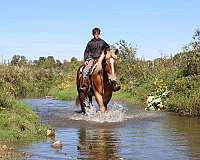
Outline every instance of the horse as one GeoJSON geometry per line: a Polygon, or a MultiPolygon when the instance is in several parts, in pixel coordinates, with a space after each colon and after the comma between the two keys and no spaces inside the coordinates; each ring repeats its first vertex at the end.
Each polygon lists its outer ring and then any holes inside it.
{"type": "Polygon", "coordinates": [[[120,90],[120,85],[118,85],[116,75],[117,63],[118,57],[118,53],[119,53],[118,49],[113,49],[109,51],[103,51],[101,55],[96,62],[92,68],[89,76],[90,86],[87,93],[83,93],[80,89],[81,83],[83,79],[83,77],[81,71],[85,65],[83,64],[78,68],[77,72],[77,76],[76,80],[78,96],[77,95],[76,104],[80,104],[82,113],[86,113],[86,105],[84,102],[86,98],[88,98],[91,105],[92,103],[92,97],[95,96],[95,98],[99,107],[100,112],[104,113],[107,109],[107,106],[112,97],[112,93],[116,91],[120,90]]]}

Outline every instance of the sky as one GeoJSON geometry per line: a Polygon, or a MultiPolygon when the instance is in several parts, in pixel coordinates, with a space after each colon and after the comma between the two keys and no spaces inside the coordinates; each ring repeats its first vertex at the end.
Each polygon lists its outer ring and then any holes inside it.
{"type": "Polygon", "coordinates": [[[91,33],[92,27],[100,27],[102,31],[101,36],[107,43],[114,44],[122,39],[138,48],[137,57],[148,59],[152,59],[173,54],[181,50],[182,46],[192,41],[192,36],[195,30],[200,27],[200,8],[200,0],[169,0],[165,1],[157,0],[86,0],[26,0],[0,0],[0,55],[9,60],[15,54],[23,55],[30,59],[35,59],[41,56],[46,56],[51,55],[58,59],[62,60],[66,59],[68,60],[72,57],[76,57],[81,60],[87,43],[92,37],[91,33]]]}

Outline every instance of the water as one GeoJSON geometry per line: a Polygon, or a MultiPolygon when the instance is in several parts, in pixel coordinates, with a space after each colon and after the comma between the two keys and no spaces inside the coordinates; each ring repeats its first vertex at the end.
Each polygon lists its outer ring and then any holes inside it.
{"type": "Polygon", "coordinates": [[[51,144],[53,140],[50,139],[44,142],[34,143],[19,150],[28,151],[31,155],[30,160],[51,160],[82,159],[94,159],[98,160],[117,159],[144,160],[142,159],[154,160],[189,159],[193,160],[200,159],[200,119],[194,118],[180,117],[172,113],[160,112],[146,112],[143,108],[135,106],[127,106],[113,101],[109,106],[109,110],[106,114],[97,113],[95,108],[89,109],[86,116],[77,113],[80,109],[74,106],[74,102],[67,102],[63,101],[46,99],[47,100],[37,99],[26,99],[25,102],[32,106],[33,110],[39,114],[43,123],[52,125],[56,130],[56,135],[55,139],[61,140],[63,145],[62,149],[58,150],[51,148],[51,144]]]}

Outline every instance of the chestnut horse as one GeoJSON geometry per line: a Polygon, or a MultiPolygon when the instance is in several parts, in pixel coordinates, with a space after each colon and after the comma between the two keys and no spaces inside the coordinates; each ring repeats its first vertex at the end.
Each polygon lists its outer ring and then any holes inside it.
{"type": "Polygon", "coordinates": [[[82,65],[78,68],[77,73],[77,79],[76,79],[78,95],[77,98],[77,102],[79,102],[81,106],[82,113],[85,113],[85,107],[87,107],[85,103],[85,98],[89,98],[90,103],[92,104],[92,96],[95,96],[95,98],[99,107],[100,112],[105,112],[107,109],[107,105],[109,102],[112,96],[113,91],[117,91],[121,88],[120,87],[117,83],[116,75],[116,71],[118,54],[118,49],[114,49],[109,51],[103,52],[93,67],[90,76],[90,86],[87,93],[83,93],[80,89],[83,77],[82,76],[81,69],[85,66],[83,65],[82,65]]]}

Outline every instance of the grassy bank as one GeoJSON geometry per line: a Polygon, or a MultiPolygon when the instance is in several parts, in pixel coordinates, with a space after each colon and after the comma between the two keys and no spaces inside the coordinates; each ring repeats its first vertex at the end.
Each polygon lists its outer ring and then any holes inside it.
{"type": "Polygon", "coordinates": [[[49,70],[42,69],[38,69],[33,66],[21,66],[5,65],[1,65],[0,68],[0,123],[0,144],[4,142],[21,143],[28,143],[28,142],[45,138],[46,131],[46,127],[41,124],[39,118],[36,113],[33,112],[30,107],[26,106],[24,103],[19,100],[19,98],[30,97],[40,97],[45,95],[53,82],[52,77],[49,70]]]}
{"type": "Polygon", "coordinates": [[[30,142],[36,140],[42,139],[45,137],[46,131],[46,127],[42,125],[41,124],[38,116],[27,106],[23,103],[21,101],[10,98],[0,97],[0,143],[6,142],[19,143],[25,143],[30,142]]]}
{"type": "Polygon", "coordinates": [[[49,95],[61,100],[66,100],[70,101],[71,100],[75,100],[77,95],[77,93],[76,86],[74,81],[70,82],[68,81],[64,81],[62,82],[56,86],[49,90],[48,96],[49,95]]]}

